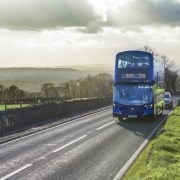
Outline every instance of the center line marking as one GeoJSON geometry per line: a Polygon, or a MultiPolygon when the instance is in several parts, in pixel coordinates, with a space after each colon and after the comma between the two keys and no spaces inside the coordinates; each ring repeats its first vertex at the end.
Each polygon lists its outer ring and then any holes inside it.
{"type": "Polygon", "coordinates": [[[25,169],[31,166],[32,166],[32,164],[28,164],[24,166],[9,174],[1,178],[0,179],[1,180],[5,180],[16,174],[25,169]]]}
{"type": "Polygon", "coordinates": [[[79,141],[87,136],[88,135],[84,135],[79,138],[71,142],[70,142],[67,144],[51,152],[53,152],[54,153],[59,151],[74,143],[78,141],[79,141]]]}
{"type": "Polygon", "coordinates": [[[116,121],[112,121],[114,122],[111,122],[100,127],[95,130],[100,130],[114,123],[116,121]]]}

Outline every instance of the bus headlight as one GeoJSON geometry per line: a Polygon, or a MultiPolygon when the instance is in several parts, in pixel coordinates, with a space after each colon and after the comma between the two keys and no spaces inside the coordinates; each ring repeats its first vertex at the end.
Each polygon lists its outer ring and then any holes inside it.
{"type": "Polygon", "coordinates": [[[153,108],[153,104],[149,104],[148,109],[152,109],[153,108]]]}
{"type": "Polygon", "coordinates": [[[152,109],[153,108],[153,104],[147,104],[143,106],[148,109],[152,109]]]}
{"type": "Polygon", "coordinates": [[[115,103],[113,103],[113,108],[115,109],[117,107],[115,103]]]}

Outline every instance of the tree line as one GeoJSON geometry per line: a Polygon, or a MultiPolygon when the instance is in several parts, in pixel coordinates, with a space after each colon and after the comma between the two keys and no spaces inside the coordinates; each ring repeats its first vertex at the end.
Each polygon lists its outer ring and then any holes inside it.
{"type": "Polygon", "coordinates": [[[113,83],[112,76],[109,74],[103,73],[95,76],[89,75],[85,78],[73,79],[64,83],[62,83],[58,85],[56,85],[52,83],[45,83],[42,85],[39,93],[30,93],[18,88],[16,85],[11,85],[10,87],[6,87],[2,85],[0,85],[0,99],[2,103],[7,102],[16,102],[14,101],[29,99],[31,103],[31,98],[33,102],[38,100],[38,99],[43,102],[47,99],[59,99],[64,100],[75,99],[88,98],[99,97],[112,96],[113,83]]]}
{"type": "Polygon", "coordinates": [[[18,88],[17,86],[13,85],[12,85],[9,87],[5,87],[4,85],[0,85],[0,98],[1,100],[6,99],[15,99],[26,98],[28,97],[28,93],[23,90],[18,88]]]}
{"type": "Polygon", "coordinates": [[[143,50],[147,52],[149,52],[156,56],[161,58],[164,62],[165,66],[165,90],[168,91],[172,92],[176,92],[178,87],[180,86],[180,81],[178,73],[178,70],[176,69],[176,65],[174,61],[169,58],[164,54],[159,53],[159,52],[152,48],[146,45],[147,46],[145,46],[141,48],[139,48],[139,50],[143,50]]]}
{"type": "Polygon", "coordinates": [[[51,97],[56,97],[54,98],[60,97],[64,97],[64,99],[73,99],[80,98],[78,99],[85,98],[101,97],[108,96],[112,96],[113,81],[111,75],[106,73],[102,73],[95,76],[89,75],[85,78],[80,78],[76,80],[71,80],[64,83],[62,83],[57,86],[56,86],[52,83],[47,83],[43,84],[41,88],[41,92],[43,93],[46,98],[51,97]]]}

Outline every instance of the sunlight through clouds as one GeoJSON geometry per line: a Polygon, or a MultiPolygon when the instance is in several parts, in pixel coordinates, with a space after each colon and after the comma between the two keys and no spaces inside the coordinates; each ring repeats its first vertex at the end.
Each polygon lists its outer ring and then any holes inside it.
{"type": "Polygon", "coordinates": [[[2,59],[1,67],[20,66],[37,66],[41,65],[48,66],[71,65],[74,57],[79,57],[75,60],[77,64],[87,64],[100,63],[111,64],[116,52],[129,49],[136,49],[142,46],[147,45],[151,46],[161,52],[165,49],[165,54],[171,58],[176,62],[179,63],[178,47],[180,47],[180,0],[122,0],[120,1],[114,0],[47,0],[0,0],[0,59],[2,59]]]}

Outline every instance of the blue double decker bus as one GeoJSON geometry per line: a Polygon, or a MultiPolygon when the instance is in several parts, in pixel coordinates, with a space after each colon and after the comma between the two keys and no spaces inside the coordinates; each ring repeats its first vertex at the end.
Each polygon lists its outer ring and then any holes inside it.
{"type": "Polygon", "coordinates": [[[152,54],[148,52],[142,51],[138,51],[132,50],[134,51],[127,51],[121,52],[116,55],[115,65],[114,80],[113,105],[113,116],[118,117],[121,121],[123,117],[130,118],[136,118],[151,117],[155,118],[159,115],[163,113],[164,105],[164,91],[165,93],[164,84],[164,64],[162,60],[157,58],[152,54]]]}

